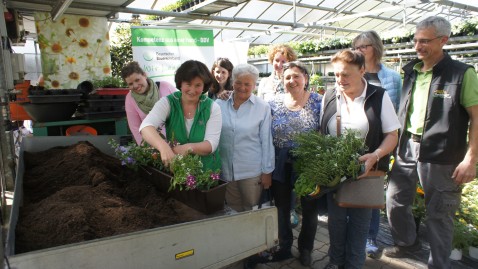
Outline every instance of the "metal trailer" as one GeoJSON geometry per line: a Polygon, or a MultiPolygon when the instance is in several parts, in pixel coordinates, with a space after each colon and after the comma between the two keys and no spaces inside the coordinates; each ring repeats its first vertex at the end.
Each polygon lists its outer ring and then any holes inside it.
{"type": "Polygon", "coordinates": [[[220,268],[272,247],[278,243],[277,212],[276,207],[271,207],[240,213],[212,217],[201,220],[120,235],[15,255],[15,228],[22,199],[22,181],[24,172],[23,151],[29,151],[33,152],[42,151],[57,146],[65,146],[86,140],[90,142],[102,151],[108,154],[114,154],[107,142],[110,138],[118,139],[118,136],[89,136],[77,137],[28,137],[22,142],[15,186],[14,196],[7,236],[6,251],[6,257],[11,268],[27,269],[32,268],[40,269],[67,268],[186,268],[220,268]]]}

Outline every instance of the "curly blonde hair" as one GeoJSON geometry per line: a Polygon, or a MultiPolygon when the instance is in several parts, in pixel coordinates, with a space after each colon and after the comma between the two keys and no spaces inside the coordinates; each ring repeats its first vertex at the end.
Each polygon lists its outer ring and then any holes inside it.
{"type": "Polygon", "coordinates": [[[270,48],[268,55],[268,59],[271,64],[273,63],[273,60],[276,54],[279,53],[280,53],[286,57],[288,63],[289,62],[297,60],[297,55],[295,51],[289,45],[283,44],[279,44],[270,48]]]}

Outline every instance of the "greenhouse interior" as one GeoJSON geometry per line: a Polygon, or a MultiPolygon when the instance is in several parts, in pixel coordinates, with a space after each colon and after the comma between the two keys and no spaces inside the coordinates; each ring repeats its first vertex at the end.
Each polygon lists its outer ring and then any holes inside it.
{"type": "MultiPolygon", "coordinates": [[[[192,60],[200,62],[217,81],[207,84],[222,87],[214,69],[219,59],[226,59],[232,66],[252,67],[237,72],[254,72],[252,95],[260,96],[260,87],[272,81],[287,96],[289,89],[282,74],[277,73],[277,53],[281,55],[280,71],[304,69],[306,96],[317,96],[320,117],[324,117],[325,92],[338,92],[342,75],[335,71],[337,58],[343,51],[362,52],[375,45],[356,38],[365,32],[377,34],[381,54],[378,60],[382,67],[400,75],[401,100],[397,101],[394,115],[402,124],[399,108],[407,109],[409,99],[403,97],[409,63],[427,56],[418,47],[427,47],[436,40],[445,42],[441,50],[447,59],[476,72],[478,68],[478,1],[461,0],[100,0],[4,0],[0,23],[2,39],[0,93],[2,104],[0,134],[1,169],[2,263],[3,268],[336,268],[478,268],[478,182],[476,178],[458,186],[461,201],[449,221],[453,227],[447,230],[453,251],[459,251],[458,258],[450,256],[448,263],[434,266],[431,252],[436,241],[427,225],[433,218],[427,215],[430,199],[419,181],[408,209],[415,219],[416,241],[420,240],[422,247],[404,257],[390,257],[381,254],[385,249],[398,244],[386,209],[390,172],[383,175],[384,189],[374,241],[375,253],[363,248],[364,261],[335,265],[327,204],[315,215],[313,247],[305,253],[301,241],[304,224],[302,197],[292,196],[291,212],[292,249],[287,258],[275,260],[273,248],[282,248],[283,218],[274,205],[274,172],[272,172],[272,191],[261,190],[260,199],[251,210],[241,212],[228,206],[227,199],[231,182],[222,178],[226,175],[224,159],[222,169],[211,173],[209,178],[220,178],[221,198],[202,197],[193,199],[217,200],[217,207],[210,208],[189,197],[193,191],[177,184],[180,172],[173,172],[174,165],[160,156],[160,146],[152,144],[143,132],[150,111],[158,112],[160,101],[173,98],[157,98],[146,111],[127,68],[133,61],[141,71],[133,71],[163,96],[162,89],[167,86],[172,97],[185,82],[178,78],[180,68],[192,60]],[[420,22],[434,16],[444,18],[451,26],[449,37],[418,38],[420,22]],[[171,210],[151,213],[142,210],[167,210],[155,205],[160,199],[148,200],[154,191],[163,194],[171,210]],[[127,222],[145,224],[134,229],[111,226],[127,222]],[[270,253],[269,261],[251,262],[258,253],[270,253]],[[105,183],[109,176],[124,185],[117,190],[105,183]],[[152,213],[168,221],[145,225],[152,213]],[[79,196],[102,205],[98,212],[87,202],[76,201],[79,196]],[[83,183],[75,183],[65,191],[59,187],[80,177],[83,183]],[[128,102],[134,102],[139,116],[132,118],[128,102]],[[110,193],[121,193],[122,198],[109,198],[110,193]],[[95,226],[104,226],[104,232],[93,232],[95,226]],[[52,185],[52,198],[43,196],[52,185]],[[294,51],[294,58],[284,50],[284,46],[294,51]],[[136,206],[124,197],[140,200],[136,206]],[[106,190],[107,194],[98,193],[98,188],[106,190]],[[297,62],[298,66],[288,65],[289,61],[297,62]],[[167,184],[158,181],[167,176],[167,184]],[[148,183],[140,182],[144,176],[148,183]]],[[[202,156],[192,146],[183,153],[173,152],[176,134],[167,128],[161,135],[161,142],[169,143],[171,154],[199,157],[183,158],[183,163],[205,175],[202,156]]],[[[226,123],[220,88],[216,93],[203,91],[211,100],[211,120],[216,105],[222,112],[222,141],[226,123]]],[[[393,171],[402,134],[410,133],[399,126],[396,147],[382,157],[375,150],[377,167],[381,159],[392,156],[388,169],[393,171]]],[[[316,182],[304,198],[334,193],[342,182],[329,189],[316,182]]],[[[228,75],[225,101],[236,95],[233,68],[221,67],[228,75]]],[[[364,85],[378,85],[388,91],[377,75],[364,85]]],[[[184,112],[188,145],[192,121],[184,112]]],[[[222,160],[224,147],[217,137],[219,146],[210,142],[212,154],[218,146],[222,160]]],[[[450,122],[444,140],[457,134],[450,122]]],[[[280,160],[274,143],[272,166],[280,160]]],[[[198,104],[192,111],[194,123],[200,112],[198,104]]],[[[459,115],[472,115],[469,108],[464,106],[459,115]]],[[[473,116],[466,120],[472,136],[473,116]]],[[[295,128],[286,121],[282,130],[295,128]]],[[[185,172],[184,179],[199,178],[185,172]]],[[[166,113],[173,113],[173,106],[168,104],[166,113]]],[[[255,160],[238,160],[245,163],[260,162],[255,160]]],[[[445,89],[443,100],[451,98],[445,89]]],[[[271,103],[272,121],[274,125],[274,109],[271,103]]],[[[420,133],[416,142],[427,136],[420,133]]],[[[172,123],[164,118],[164,127],[172,123]]],[[[210,184],[200,195],[209,192],[210,184]]]]}

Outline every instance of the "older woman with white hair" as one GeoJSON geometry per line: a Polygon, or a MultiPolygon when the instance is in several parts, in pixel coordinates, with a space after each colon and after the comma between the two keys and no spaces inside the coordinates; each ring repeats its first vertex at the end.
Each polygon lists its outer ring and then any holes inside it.
{"type": "Polygon", "coordinates": [[[222,178],[229,182],[226,189],[226,202],[228,206],[239,212],[249,210],[259,203],[261,191],[270,187],[271,183],[271,174],[274,169],[274,147],[272,142],[271,125],[271,110],[269,104],[253,94],[259,74],[258,69],[249,64],[240,64],[232,70],[233,90],[232,95],[226,100],[215,100],[221,109],[222,117],[222,128],[219,146],[222,163],[222,178]]]}

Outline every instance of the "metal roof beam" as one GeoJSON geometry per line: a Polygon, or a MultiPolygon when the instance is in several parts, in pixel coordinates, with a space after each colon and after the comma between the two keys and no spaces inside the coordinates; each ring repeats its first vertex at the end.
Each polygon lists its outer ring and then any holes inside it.
{"type": "MultiPolygon", "coordinates": [[[[298,7],[307,8],[315,10],[325,11],[335,13],[339,10],[333,9],[335,8],[319,7],[321,6],[307,4],[297,3],[296,6],[298,7]]],[[[394,19],[389,17],[385,17],[376,15],[368,15],[367,18],[377,19],[398,22],[402,22],[402,20],[398,19],[394,19]]],[[[285,5],[291,5],[291,2],[289,2],[281,0],[260,0],[260,1],[273,3],[285,5]]],[[[353,12],[345,11],[341,12],[344,14],[354,14],[353,12]]]]}

